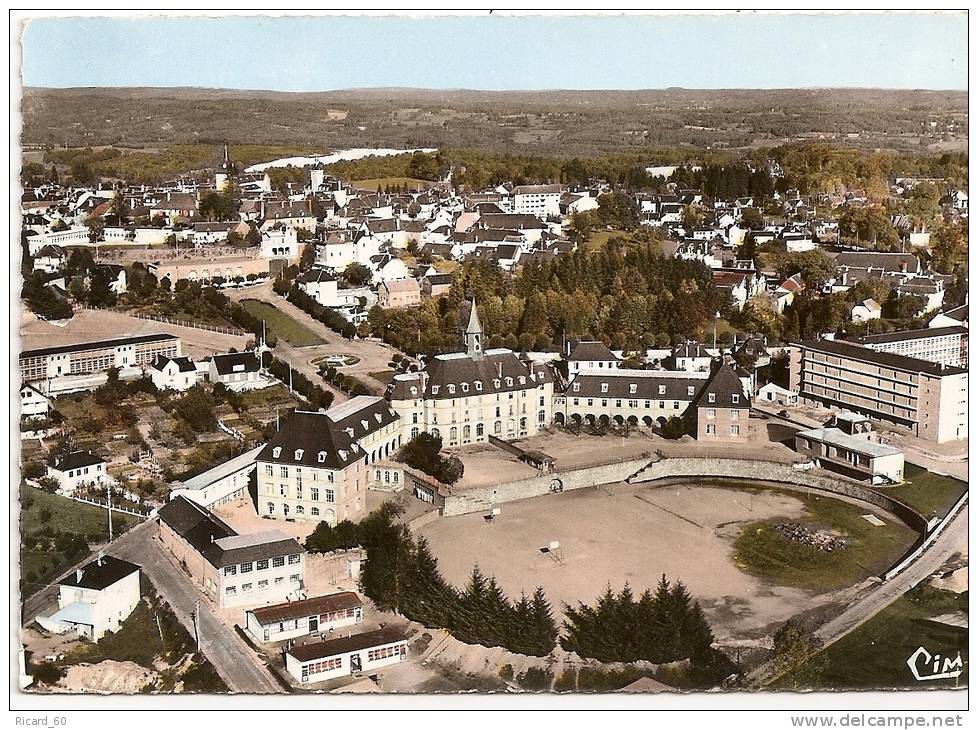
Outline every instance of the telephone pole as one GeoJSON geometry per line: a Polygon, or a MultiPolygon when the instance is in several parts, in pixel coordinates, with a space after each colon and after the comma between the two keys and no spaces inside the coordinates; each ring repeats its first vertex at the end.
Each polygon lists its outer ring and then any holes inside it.
{"type": "Polygon", "coordinates": [[[106,488],[107,492],[107,498],[106,503],[108,515],[108,524],[109,542],[112,542],[113,538],[112,512],[111,507],[111,483],[107,482],[106,488]]]}
{"type": "Polygon", "coordinates": [[[201,640],[199,620],[200,612],[200,601],[198,597],[195,602],[195,607],[192,613],[192,618],[194,626],[194,631],[197,651],[199,652],[201,647],[201,640]]]}

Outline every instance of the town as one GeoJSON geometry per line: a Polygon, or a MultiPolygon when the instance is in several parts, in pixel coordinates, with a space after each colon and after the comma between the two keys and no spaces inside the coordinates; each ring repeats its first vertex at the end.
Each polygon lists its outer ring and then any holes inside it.
{"type": "Polygon", "coordinates": [[[967,585],[968,310],[966,153],[884,155],[817,142],[643,160],[629,157],[557,160],[426,148],[241,161],[232,142],[213,142],[212,164],[155,182],[106,173],[100,151],[39,146],[22,168],[21,475],[22,686],[34,691],[338,692],[603,691],[655,692],[715,688],[818,688],[820,670],[858,634],[849,632],[912,589],[942,608],[919,618],[958,642],[967,585]]]}

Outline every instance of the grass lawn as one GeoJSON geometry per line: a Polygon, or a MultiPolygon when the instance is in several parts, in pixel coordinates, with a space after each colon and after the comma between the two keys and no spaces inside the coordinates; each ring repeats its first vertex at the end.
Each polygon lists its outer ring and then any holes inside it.
{"type": "Polygon", "coordinates": [[[431,182],[413,178],[405,177],[385,177],[381,178],[367,179],[355,181],[351,183],[354,188],[371,192],[376,192],[379,186],[383,191],[389,186],[395,187],[401,186],[410,190],[425,190],[432,184],[431,182]]]}
{"type": "Polygon", "coordinates": [[[878,487],[878,491],[905,503],[915,509],[927,518],[945,515],[954,503],[968,488],[967,483],[953,478],[936,474],[914,464],[906,463],[904,473],[906,483],[892,487],[878,487]]]}
{"type": "Polygon", "coordinates": [[[954,659],[959,651],[967,658],[968,638],[967,631],[926,623],[921,620],[939,615],[967,609],[968,601],[967,594],[957,594],[920,584],[864,624],[829,647],[806,666],[779,678],[771,688],[822,690],[894,688],[935,689],[941,687],[968,686],[968,663],[964,664],[964,673],[957,679],[930,680],[920,683],[912,676],[906,660],[922,645],[930,654],[954,659]]]}
{"type": "Polygon", "coordinates": [[[381,383],[388,384],[393,380],[394,372],[393,370],[388,369],[386,370],[375,371],[369,373],[370,376],[381,383]]]}
{"type": "Polygon", "coordinates": [[[587,244],[587,250],[596,250],[604,247],[611,238],[615,237],[630,238],[630,232],[614,229],[609,231],[603,230],[593,231],[587,244]]]}
{"type": "MultiPolygon", "coordinates": [[[[24,596],[31,594],[48,583],[60,573],[88,553],[78,539],[73,546],[68,540],[75,535],[90,544],[106,540],[108,535],[107,516],[106,511],[94,506],[84,504],[22,484],[19,497],[22,505],[20,526],[21,540],[21,557],[20,562],[24,596]]],[[[136,518],[114,512],[113,517],[113,532],[116,537],[137,523],[136,518]]]]}
{"type": "Polygon", "coordinates": [[[242,306],[255,317],[265,320],[267,327],[278,337],[283,339],[293,346],[301,347],[324,344],[325,340],[320,337],[307,327],[293,319],[268,303],[252,299],[242,300],[242,306]]]}
{"type": "Polygon", "coordinates": [[[743,571],[772,583],[823,592],[842,588],[883,572],[899,558],[918,536],[915,532],[901,523],[888,520],[885,526],[874,526],[862,517],[869,509],[821,495],[781,490],[776,490],[803,502],[806,514],[798,519],[773,518],[745,525],[734,546],[734,560],[743,571]],[[828,552],[814,546],[788,539],[774,528],[781,522],[797,522],[812,529],[828,530],[849,540],[844,548],[828,552]]]}

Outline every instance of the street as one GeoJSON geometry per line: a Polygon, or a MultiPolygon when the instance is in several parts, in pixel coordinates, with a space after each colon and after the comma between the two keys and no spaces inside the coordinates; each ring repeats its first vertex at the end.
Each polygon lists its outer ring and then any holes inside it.
{"type": "Polygon", "coordinates": [[[322,385],[335,394],[338,403],[347,397],[326,384],[318,374],[318,366],[312,365],[312,361],[327,355],[348,354],[359,358],[359,363],[341,371],[355,376],[376,395],[383,395],[386,385],[372,377],[370,373],[389,369],[389,363],[396,350],[385,343],[365,340],[346,340],[317,320],[273,291],[271,283],[266,283],[259,286],[227,290],[227,295],[235,301],[254,299],[268,303],[311,330],[328,344],[297,348],[279,338],[274,354],[308,377],[314,382],[322,385]]]}

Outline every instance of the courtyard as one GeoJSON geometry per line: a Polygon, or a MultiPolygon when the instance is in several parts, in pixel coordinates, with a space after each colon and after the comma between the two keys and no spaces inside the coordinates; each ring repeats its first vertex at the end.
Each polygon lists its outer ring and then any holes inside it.
{"type": "MultiPolygon", "coordinates": [[[[864,522],[867,530],[880,530],[879,539],[853,539],[846,561],[871,568],[851,573],[852,583],[820,590],[805,586],[774,572],[753,570],[753,562],[776,557],[767,552],[738,557],[735,545],[747,527],[774,521],[801,522],[822,517],[805,505],[810,496],[775,490],[684,484],[653,487],[620,483],[502,504],[500,515],[488,523],[481,512],[437,520],[419,529],[437,559],[443,576],[456,586],[464,588],[474,565],[495,578],[511,599],[543,586],[558,617],[564,604],[593,603],[608,585],[619,591],[626,581],[636,595],[654,586],[663,574],[670,580],[681,580],[702,606],[718,640],[725,642],[769,636],[769,627],[798,614],[848,602],[873,575],[872,567],[896,560],[914,539],[914,533],[883,512],[875,516],[885,524],[877,526],[862,517],[870,511],[866,506],[833,500],[833,513],[843,513],[842,530],[864,522]]],[[[807,560],[819,562],[822,555],[806,555],[807,560]]],[[[818,526],[835,530],[835,524],[818,526]]]]}

